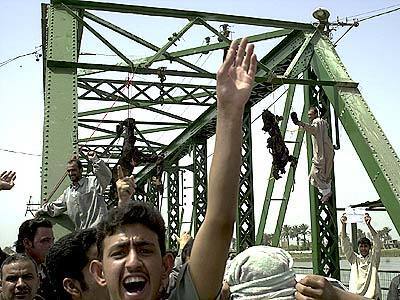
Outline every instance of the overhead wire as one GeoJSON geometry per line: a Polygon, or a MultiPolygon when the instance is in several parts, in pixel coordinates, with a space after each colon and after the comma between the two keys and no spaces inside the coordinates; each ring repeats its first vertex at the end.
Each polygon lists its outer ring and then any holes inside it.
{"type": "Polygon", "coordinates": [[[378,12],[385,10],[390,9],[394,7],[398,7],[400,6],[400,2],[399,4],[393,5],[386,7],[369,11],[367,12],[361,13],[354,15],[341,18],[338,20],[343,20],[350,19],[373,13],[378,12]]]}
{"type": "Polygon", "coordinates": [[[20,58],[27,56],[34,55],[41,56],[41,54],[39,54],[39,48],[41,48],[41,46],[37,46],[35,50],[31,52],[23,54],[17,56],[6,60],[2,62],[0,62],[0,67],[2,67],[20,58]]]}
{"type": "Polygon", "coordinates": [[[25,152],[12,150],[6,149],[4,149],[0,148],[0,151],[12,153],[17,154],[25,155],[34,156],[40,157],[43,155],[30,153],[25,152]]]}

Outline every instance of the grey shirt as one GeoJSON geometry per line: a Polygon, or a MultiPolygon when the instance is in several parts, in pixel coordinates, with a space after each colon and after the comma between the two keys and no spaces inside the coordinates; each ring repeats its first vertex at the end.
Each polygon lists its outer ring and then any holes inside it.
{"type": "Polygon", "coordinates": [[[75,225],[75,229],[85,229],[95,227],[102,219],[107,212],[107,207],[104,198],[103,193],[110,181],[112,176],[110,169],[105,164],[102,160],[98,159],[93,162],[95,177],[85,177],[81,178],[77,185],[70,185],[57,200],[45,204],[39,211],[47,214],[52,217],[58,216],[65,212],[75,225]]]}
{"type": "Polygon", "coordinates": [[[175,287],[168,298],[168,300],[199,300],[199,298],[198,294],[191,277],[188,264],[187,263],[183,265],[182,266],[175,287]]]}

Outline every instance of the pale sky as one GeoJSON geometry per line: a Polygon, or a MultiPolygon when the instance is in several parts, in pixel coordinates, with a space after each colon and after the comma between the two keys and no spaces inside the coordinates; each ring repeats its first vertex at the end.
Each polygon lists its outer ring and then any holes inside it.
{"type": "MultiPolygon", "coordinates": [[[[25,218],[26,203],[31,195],[34,202],[40,202],[40,175],[42,140],[43,108],[42,61],[36,62],[34,56],[27,56],[0,67],[0,88],[1,114],[0,123],[2,130],[0,144],[0,170],[15,170],[17,174],[16,185],[13,190],[0,192],[0,247],[9,246],[15,241],[19,225],[25,218]],[[9,150],[34,154],[30,155],[11,153],[3,150],[9,150]]],[[[397,127],[399,106],[398,101],[397,81],[400,64],[397,56],[400,51],[397,30],[400,26],[399,12],[362,22],[358,28],[354,28],[340,41],[337,50],[350,75],[359,85],[362,94],[397,153],[400,153],[400,135],[397,127]]],[[[393,1],[313,1],[261,1],[256,0],[240,1],[179,1],[175,0],[153,1],[125,1],[120,2],[125,3],[159,7],[194,10],[313,23],[312,11],[321,5],[330,11],[332,20],[370,11],[394,5],[393,1]]],[[[40,11],[40,1],[29,0],[19,1],[5,0],[0,2],[0,26],[3,40],[0,50],[0,62],[34,50],[41,44],[40,11]]],[[[336,152],[335,161],[337,200],[337,207],[379,199],[343,128],[341,128],[341,140],[342,148],[336,152]]],[[[261,130],[262,125],[260,119],[253,123],[253,149],[256,225],[258,222],[264,197],[271,159],[266,148],[266,136],[261,130]]],[[[306,165],[303,152],[297,169],[295,190],[292,195],[286,217],[285,224],[309,223],[308,189],[306,165]]],[[[387,226],[394,228],[385,212],[372,214],[373,223],[377,229],[387,226]]],[[[253,119],[257,117],[265,107],[280,95],[279,90],[255,107],[252,113],[253,119]]],[[[132,30],[137,26],[145,38],[161,28],[145,28],[136,23],[132,30]]],[[[282,111],[283,101],[279,101],[271,110],[277,113],[282,111]]],[[[268,219],[266,232],[272,232],[275,219],[268,219]]],[[[344,33],[345,29],[340,28],[334,33],[334,41],[344,33]]],[[[242,28],[233,28],[233,35],[246,34],[242,28]]],[[[296,99],[301,104],[302,87],[298,86],[296,99]]],[[[286,137],[295,137],[294,127],[290,127],[286,137]]],[[[90,39],[92,49],[97,47],[96,40],[90,39]]],[[[282,190],[282,184],[277,184],[275,192],[282,190]]],[[[209,141],[209,153],[212,153],[212,140],[209,141]]],[[[276,203],[272,204],[272,212],[276,211],[276,203]]],[[[142,56],[140,52],[134,56],[142,56]]],[[[185,222],[189,216],[185,214],[185,222]]]]}

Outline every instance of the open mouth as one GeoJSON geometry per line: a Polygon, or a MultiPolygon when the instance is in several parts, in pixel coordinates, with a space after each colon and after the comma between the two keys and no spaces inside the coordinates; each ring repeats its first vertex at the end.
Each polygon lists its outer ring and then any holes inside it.
{"type": "Polygon", "coordinates": [[[133,294],[140,294],[144,291],[147,281],[145,278],[141,277],[127,277],[123,282],[123,286],[128,293],[133,294]]]}

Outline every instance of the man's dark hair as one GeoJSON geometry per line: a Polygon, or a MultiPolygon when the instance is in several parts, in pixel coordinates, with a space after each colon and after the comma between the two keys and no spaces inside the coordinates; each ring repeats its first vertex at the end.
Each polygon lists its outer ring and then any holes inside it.
{"type": "Polygon", "coordinates": [[[0,248],[0,267],[4,261],[9,255],[6,253],[0,248]]]}
{"type": "Polygon", "coordinates": [[[371,248],[372,246],[372,242],[367,237],[363,237],[359,239],[358,242],[358,246],[362,244],[367,245],[371,248]]]}
{"type": "Polygon", "coordinates": [[[144,202],[131,201],[126,205],[112,209],[109,212],[105,219],[100,223],[97,229],[97,246],[100,259],[103,255],[103,242],[106,237],[112,235],[120,228],[125,225],[134,224],[140,224],[145,226],[157,234],[162,257],[166,254],[165,235],[165,223],[159,211],[155,208],[144,202]]]}
{"type": "Polygon", "coordinates": [[[309,109],[309,111],[313,111],[318,117],[319,114],[319,109],[318,111],[317,107],[311,106],[309,109]]]}
{"type": "Polygon", "coordinates": [[[68,234],[58,240],[50,249],[46,257],[46,263],[47,273],[58,300],[68,300],[72,299],[70,294],[65,291],[63,284],[64,278],[70,278],[78,280],[83,290],[87,290],[87,286],[82,273],[83,268],[90,262],[87,253],[91,246],[96,244],[96,228],[91,228],[68,234]]]}
{"type": "Polygon", "coordinates": [[[23,253],[25,252],[25,248],[23,242],[24,239],[26,238],[33,243],[34,238],[36,234],[38,228],[43,227],[48,228],[52,228],[53,226],[51,222],[50,221],[43,218],[33,218],[35,219],[30,219],[25,221],[20,225],[19,229],[18,238],[15,244],[17,254],[18,253],[23,253]]]}
{"type": "Polygon", "coordinates": [[[83,168],[82,162],[79,159],[73,158],[71,159],[66,163],[69,164],[76,164],[81,171],[83,168]]]}
{"type": "Polygon", "coordinates": [[[188,259],[191,255],[192,247],[193,247],[194,239],[192,238],[190,238],[188,242],[185,245],[182,250],[181,256],[182,260],[182,263],[186,263],[188,259]]]}
{"type": "Polygon", "coordinates": [[[3,279],[3,270],[4,266],[20,261],[25,261],[32,262],[32,263],[34,266],[37,276],[38,276],[38,268],[36,262],[29,256],[23,253],[18,253],[11,255],[6,258],[1,265],[0,276],[1,279],[3,279]]]}

